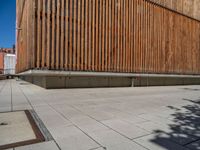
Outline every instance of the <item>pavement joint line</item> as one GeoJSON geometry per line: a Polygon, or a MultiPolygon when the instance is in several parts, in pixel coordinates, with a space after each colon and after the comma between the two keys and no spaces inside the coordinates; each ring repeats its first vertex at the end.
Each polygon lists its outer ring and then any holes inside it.
{"type": "Polygon", "coordinates": [[[69,121],[78,129],[84,134],[87,136],[92,140],[100,146],[103,147],[105,147],[99,143],[99,142],[94,139],[84,131],[75,124],[64,115],[60,112],[58,111],[53,107],[49,104],[48,104],[53,110],[54,108],[54,112],[55,111],[58,113],[63,117],[69,121]]]}
{"type": "Polygon", "coordinates": [[[98,147],[90,149],[88,150],[96,150],[100,148],[102,148],[106,150],[105,147],[99,146],[101,147],[98,147]]]}
{"type": "Polygon", "coordinates": [[[3,80],[4,83],[0,90],[0,94],[2,92],[6,84],[5,80],[4,82],[3,80]]]}
{"type": "MultiPolygon", "coordinates": [[[[71,107],[75,109],[84,114],[90,118],[93,119],[98,122],[104,126],[117,133],[130,141],[134,143],[139,144],[137,143],[130,138],[122,134],[117,131],[106,125],[100,121],[99,121],[87,114],[86,114],[80,110],[75,107],[70,105],[71,107]]],[[[141,146],[146,149],[147,148],[141,145],[139,146],[141,146]]],[[[149,135],[150,135],[150,134],[149,133],[149,135]]],[[[147,136],[147,135],[146,134],[146,136],[147,136]]]]}
{"type": "Polygon", "coordinates": [[[132,140],[132,141],[146,136],[153,135],[154,133],[153,132],[148,134],[140,136],[139,136],[135,138],[130,139],[132,140]]]}
{"type": "MultiPolygon", "coordinates": [[[[200,138],[197,139],[188,143],[184,144],[183,145],[173,140],[169,139],[167,140],[178,145],[181,146],[185,147],[190,144],[196,142],[200,140],[200,138]]],[[[135,140],[141,138],[146,136],[156,134],[153,132],[150,134],[146,135],[132,139],[133,140],[135,140]]],[[[163,133],[167,134],[167,132],[163,131],[163,133]]],[[[189,135],[193,136],[194,135],[188,134],[189,135]]],[[[176,131],[178,131],[177,129],[176,131]]],[[[133,141],[135,142],[137,141],[133,141]]],[[[158,123],[157,122],[157,124],[158,124],[158,123]]],[[[142,129],[143,129],[143,128],[142,127],[142,129]]]]}
{"type": "MultiPolygon", "coordinates": [[[[151,122],[151,120],[146,120],[144,119],[145,120],[137,123],[146,123],[146,122],[151,122]]],[[[128,121],[123,119],[123,118],[122,121],[126,122],[126,123],[133,124],[133,125],[137,125],[128,121]]],[[[146,129],[143,129],[144,128],[138,127],[148,132],[150,131],[147,131],[146,129]]],[[[138,117],[137,117],[138,118],[138,117]]],[[[143,118],[142,119],[143,119],[143,118]]]]}
{"type": "Polygon", "coordinates": [[[49,131],[44,124],[35,111],[31,110],[29,111],[36,124],[40,130],[40,131],[43,135],[45,139],[45,141],[52,141],[53,139],[53,138],[49,131]]]}
{"type": "Polygon", "coordinates": [[[141,146],[147,150],[152,150],[148,148],[141,144],[136,141],[132,141],[135,143],[141,146]]]}
{"type": "MultiPolygon", "coordinates": [[[[59,150],[62,150],[58,143],[56,141],[52,135],[52,139],[55,143],[59,150]]],[[[34,105],[33,107],[31,103],[28,99],[28,101],[33,109],[33,110],[37,115],[37,113],[34,108],[34,105]]],[[[28,98],[27,95],[26,97],[24,93],[23,93],[26,98],[28,98]]],[[[51,132],[46,128],[49,133],[51,132]]],[[[48,104],[47,103],[47,105],[48,105],[48,104]]],[[[36,107],[37,107],[37,106],[36,105],[36,107]]],[[[39,117],[39,116],[38,115],[38,117],[39,117]]]]}
{"type": "Polygon", "coordinates": [[[10,80],[10,84],[11,96],[11,112],[13,112],[13,93],[12,86],[12,82],[10,80]]]}
{"type": "MultiPolygon", "coordinates": [[[[28,97],[26,96],[24,92],[19,85],[18,86],[20,90],[27,100],[29,104],[32,108],[32,110],[34,110],[36,112],[28,97]]],[[[53,140],[57,146],[59,150],[62,150],[54,138],[53,139],[53,140]]],[[[47,130],[49,131],[48,128],[47,130]]]]}
{"type": "MultiPolygon", "coordinates": [[[[59,116],[60,114],[63,118],[63,115],[62,115],[53,108],[52,107],[52,106],[47,103],[46,103],[55,113],[59,113],[59,116]]],[[[53,136],[52,135],[53,140],[59,149],[59,150],[63,150],[61,148],[53,136]]],[[[48,129],[47,127],[47,129],[49,132],[50,133],[51,133],[48,129]]],[[[36,112],[35,110],[36,114],[38,113],[36,112]]],[[[66,119],[65,116],[64,119],[66,119]]],[[[72,123],[71,120],[70,122],[72,123]]],[[[68,125],[71,126],[73,125],[68,125]]],[[[39,117],[39,116],[38,115],[38,117],[39,117]]]]}
{"type": "MultiPolygon", "coordinates": [[[[105,126],[103,121],[105,120],[105,119],[99,119],[99,121],[94,118],[98,118],[89,113],[88,113],[81,109],[81,107],[77,106],[76,103],[70,103],[71,105],[72,105],[71,108],[73,108],[80,112],[82,112],[84,116],[88,116],[88,117],[93,119],[99,122],[105,126]]],[[[32,89],[26,89],[26,87],[20,86],[22,89],[24,93],[28,98],[33,105],[35,109],[39,106],[36,105],[35,107],[34,102],[34,98],[30,97],[33,95],[31,94],[37,94],[37,92],[31,92],[32,89]]],[[[52,112],[60,112],[59,114],[63,116],[64,114],[64,118],[69,118],[68,120],[71,118],[66,114],[65,116],[65,112],[64,112],[58,108],[60,108],[59,106],[57,107],[52,103],[46,99],[45,98],[45,103],[51,107],[54,111],[52,112]],[[57,111],[54,110],[56,109],[57,111]]],[[[187,142],[187,144],[182,144],[178,142],[177,144],[177,142],[170,139],[167,141],[172,141],[170,142],[175,143],[178,145],[185,147],[190,144],[195,142],[196,141],[200,140],[198,137],[197,138],[190,142],[187,142]]],[[[132,139],[132,142],[137,144],[147,149],[147,148],[140,144],[144,144],[136,140],[136,139],[144,137],[149,135],[143,135],[143,136],[135,138],[132,139]],[[135,140],[137,141],[134,141],[135,140]]],[[[15,99],[14,100],[15,93],[15,87],[16,89],[18,84],[16,84],[13,82],[11,82],[12,89],[12,95],[14,101],[15,99]]],[[[11,89],[10,87],[9,89],[9,81],[5,81],[5,82],[1,82],[3,86],[4,83],[6,84],[5,89],[3,89],[3,92],[11,89]]],[[[152,122],[158,125],[160,124],[159,122],[151,120],[150,122],[152,122]]],[[[179,105],[180,102],[175,102],[177,101],[173,102],[174,105],[179,105]]],[[[112,119],[112,115],[111,117],[107,117],[111,119],[106,119],[107,120],[108,120],[112,119]]],[[[146,119],[141,116],[137,116],[140,118],[146,119]]],[[[95,149],[97,148],[93,148],[89,150],[97,150],[95,149]]],[[[66,103],[69,107],[70,108],[70,106],[69,103],[67,103],[66,103]]],[[[5,94],[10,94],[10,92],[9,91],[5,94]]],[[[186,92],[189,93],[193,93],[193,91],[189,91],[191,92],[186,92]]],[[[42,92],[39,96],[43,96],[42,92]]],[[[163,107],[166,107],[165,104],[163,104],[163,107]]],[[[88,133],[90,136],[90,132],[85,131],[88,133]]],[[[102,147],[98,147],[97,149],[100,148],[104,148],[102,147]]],[[[74,122],[76,124],[80,127],[76,122],[74,122]]],[[[166,132],[162,131],[164,132],[162,133],[167,133],[167,130],[166,132]]],[[[64,102],[61,102],[61,106],[62,104],[64,102]]],[[[112,114],[112,112],[108,112],[111,114],[112,114]]],[[[165,119],[169,119],[169,120],[171,119],[167,118],[165,119]]],[[[74,120],[70,121],[71,122],[73,122],[73,121],[74,120]]],[[[54,142],[57,144],[55,140],[54,142]]],[[[0,89],[2,87],[1,85],[0,89]]],[[[185,105],[184,103],[183,107],[185,105]]],[[[16,106],[14,105],[13,105],[14,107],[16,106]]],[[[139,125],[138,123],[137,127],[139,125]]],[[[111,130],[113,130],[112,127],[111,130]]],[[[82,130],[86,131],[84,129],[82,130]]],[[[150,129],[149,132],[151,132],[150,129]]],[[[149,134],[150,135],[154,133],[149,134]]],[[[14,149],[15,148],[11,149],[14,150],[14,149]]],[[[150,150],[149,147],[148,150],[150,150]]],[[[182,103],[181,106],[182,108],[182,103]]],[[[125,111],[120,111],[123,112],[125,111]]],[[[77,128],[75,125],[74,126],[77,128]]],[[[116,129],[118,130],[117,127],[116,129]]],[[[192,134],[187,134],[190,135],[192,134]]],[[[55,104],[57,104],[56,102],[55,104]]],[[[133,115],[135,115],[134,113],[133,115]]],[[[73,123],[72,124],[73,127],[73,123]]],[[[179,131],[178,129],[177,131],[179,131]]],[[[116,132],[115,130],[114,132],[116,132]]],[[[179,133],[181,133],[180,131],[179,133]]],[[[98,146],[97,144],[96,146],[98,146]]],[[[199,94],[198,95],[199,97],[199,94]]],[[[154,115],[155,117],[155,114],[154,115]]],[[[115,119],[115,116],[114,117],[115,119]]],[[[58,147],[59,149],[59,146],[58,147]]]]}
{"type": "Polygon", "coordinates": [[[70,104],[71,107],[82,113],[92,119],[93,119],[101,124],[106,127],[109,128],[109,129],[114,131],[115,132],[128,139],[131,140],[130,138],[122,134],[110,127],[106,125],[100,121],[91,116],[87,114],[86,114],[77,108],[71,105],[70,104]]]}
{"type": "MultiPolygon", "coordinates": [[[[52,141],[54,141],[59,150],[62,150],[61,148],[52,135],[52,141]]],[[[48,128],[45,129],[51,134],[51,132],[48,130],[48,128]]],[[[37,114],[37,113],[35,112],[37,114]]],[[[44,123],[42,122],[42,123],[44,123]]],[[[35,111],[35,110],[34,110],[35,111]]],[[[38,117],[39,117],[39,116],[38,117]]],[[[39,118],[40,119],[40,118],[39,118]]]]}
{"type": "Polygon", "coordinates": [[[60,146],[58,144],[54,138],[53,139],[53,140],[59,150],[62,150],[60,146]]]}
{"type": "Polygon", "coordinates": [[[5,84],[5,80],[0,80],[0,83],[4,85],[1,85],[0,92],[2,88],[5,84]]]}
{"type": "Polygon", "coordinates": [[[18,85],[19,88],[22,93],[25,97],[27,101],[33,110],[35,111],[35,110],[29,99],[24,92],[20,86],[18,85]]]}
{"type": "Polygon", "coordinates": [[[200,141],[200,138],[199,138],[195,140],[183,145],[183,146],[187,146],[193,143],[200,141]]]}
{"type": "MultiPolygon", "coordinates": [[[[180,143],[177,142],[172,140],[170,138],[169,141],[173,142],[172,142],[182,146],[186,146],[197,141],[195,142],[200,140],[200,138],[197,138],[197,139],[188,143],[182,145],[180,143]]],[[[194,135],[191,134],[188,134],[183,131],[179,133],[182,133],[188,135],[196,137],[194,135]]],[[[161,125],[159,123],[156,122],[153,122],[153,121],[148,121],[154,123],[155,125],[161,125]]],[[[176,132],[179,132],[179,130],[178,129],[174,129],[176,132]]],[[[164,131],[162,131],[164,133],[167,134],[167,132],[164,131]]],[[[146,130],[147,131],[146,129],[144,129],[144,128],[140,127],[142,129],[146,130]]],[[[138,139],[138,138],[135,138],[133,140],[138,139]]],[[[156,134],[152,132],[152,134],[156,134]]],[[[138,125],[135,126],[139,127],[138,125]]],[[[170,120],[166,118],[167,120],[170,120]]],[[[141,119],[142,117],[140,117],[141,119]]],[[[140,139],[141,137],[139,137],[140,139]]],[[[151,134],[148,134],[151,135],[151,134]]],[[[144,137],[142,136],[142,137],[144,137]]]]}

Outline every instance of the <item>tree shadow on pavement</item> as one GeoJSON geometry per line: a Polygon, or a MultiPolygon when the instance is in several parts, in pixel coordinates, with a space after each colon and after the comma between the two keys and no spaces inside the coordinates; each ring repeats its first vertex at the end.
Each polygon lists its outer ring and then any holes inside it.
{"type": "Polygon", "coordinates": [[[172,117],[172,123],[168,125],[169,129],[169,133],[161,130],[157,130],[153,132],[155,132],[155,137],[150,141],[152,142],[160,147],[161,147],[166,150],[184,150],[184,148],[186,148],[192,150],[200,150],[200,99],[193,100],[187,99],[183,99],[183,100],[188,102],[188,105],[178,108],[171,106],[167,107],[174,111],[173,115],[172,113],[170,117],[171,119],[172,117]],[[172,142],[177,146],[174,147],[169,143],[172,142]],[[179,146],[182,148],[176,148],[179,147],[179,146]]]}

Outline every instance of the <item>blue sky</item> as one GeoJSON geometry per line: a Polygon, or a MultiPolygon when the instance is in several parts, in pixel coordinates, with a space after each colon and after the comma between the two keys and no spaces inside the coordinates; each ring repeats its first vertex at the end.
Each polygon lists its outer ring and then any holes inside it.
{"type": "Polygon", "coordinates": [[[15,28],[16,8],[16,0],[0,0],[0,48],[2,47],[7,48],[12,47],[13,44],[15,44],[15,28]]]}

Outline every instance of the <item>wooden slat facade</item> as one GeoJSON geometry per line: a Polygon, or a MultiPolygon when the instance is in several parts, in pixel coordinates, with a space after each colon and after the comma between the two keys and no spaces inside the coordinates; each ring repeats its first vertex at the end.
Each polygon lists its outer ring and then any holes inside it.
{"type": "Polygon", "coordinates": [[[198,0],[147,0],[150,1],[165,7],[178,12],[195,19],[200,20],[200,1],[198,0]]]}
{"type": "Polygon", "coordinates": [[[134,73],[154,73],[177,74],[200,74],[200,22],[154,4],[146,0],[17,0],[17,24],[18,28],[17,39],[17,73],[22,72],[30,69],[80,71],[111,72],[134,73]]]}

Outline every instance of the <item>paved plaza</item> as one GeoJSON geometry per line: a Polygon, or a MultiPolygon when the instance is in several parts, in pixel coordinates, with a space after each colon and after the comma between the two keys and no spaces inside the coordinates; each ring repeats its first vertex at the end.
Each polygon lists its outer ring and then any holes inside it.
{"type": "MultiPolygon", "coordinates": [[[[16,150],[200,150],[200,86],[179,86],[157,87],[112,88],[75,89],[63,89],[47,90],[23,81],[17,80],[4,80],[0,82],[0,112],[5,112],[21,110],[34,110],[42,121],[52,136],[52,140],[45,142],[21,147],[13,148],[16,150]]],[[[0,139],[1,141],[6,139],[0,139]]],[[[1,125],[0,130],[1,133],[1,125]]]]}

